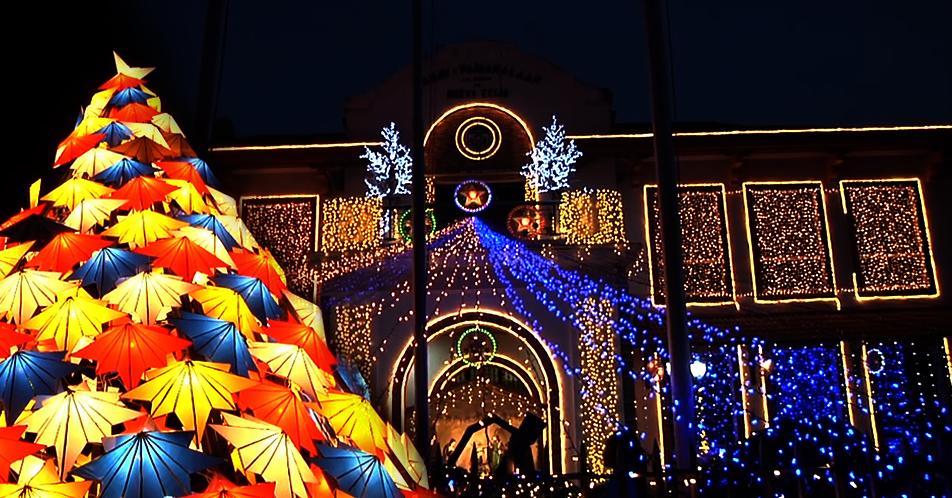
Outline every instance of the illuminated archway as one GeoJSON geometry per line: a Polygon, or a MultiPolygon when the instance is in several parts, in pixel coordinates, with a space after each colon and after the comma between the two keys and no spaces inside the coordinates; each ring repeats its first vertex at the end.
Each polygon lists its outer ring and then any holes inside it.
{"type": "Polygon", "coordinates": [[[502,112],[508,115],[517,121],[521,126],[528,137],[531,144],[536,144],[532,132],[524,120],[511,110],[493,103],[476,103],[472,103],[460,105],[452,108],[443,113],[440,117],[436,119],[427,131],[424,140],[424,147],[426,146],[433,131],[444,119],[457,112],[463,110],[481,107],[491,108],[502,112]]]}

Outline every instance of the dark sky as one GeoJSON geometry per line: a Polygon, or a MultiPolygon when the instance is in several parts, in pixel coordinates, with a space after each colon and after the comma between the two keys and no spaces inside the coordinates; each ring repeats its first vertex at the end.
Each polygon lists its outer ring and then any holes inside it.
{"type": "MultiPolygon", "coordinates": [[[[708,2],[672,0],[669,5],[678,121],[718,121],[747,126],[793,127],[952,124],[952,3],[947,0],[766,2],[759,0],[708,2]]],[[[3,197],[3,218],[26,202],[26,185],[48,171],[57,143],[69,133],[78,112],[100,84],[114,74],[111,51],[116,50],[132,66],[156,66],[148,84],[188,134],[192,127],[206,7],[202,1],[125,2],[102,0],[92,4],[60,6],[45,2],[17,2],[9,13],[4,46],[7,103],[2,108],[11,136],[4,171],[10,173],[11,194],[3,197]]],[[[410,2],[352,0],[339,2],[231,0],[219,116],[231,119],[238,137],[271,134],[309,134],[341,132],[344,98],[370,90],[410,61],[410,2]]],[[[425,48],[474,40],[496,40],[514,43],[526,52],[548,59],[591,85],[612,89],[618,122],[649,122],[644,24],[640,2],[598,0],[580,1],[425,1],[425,48]]]]}

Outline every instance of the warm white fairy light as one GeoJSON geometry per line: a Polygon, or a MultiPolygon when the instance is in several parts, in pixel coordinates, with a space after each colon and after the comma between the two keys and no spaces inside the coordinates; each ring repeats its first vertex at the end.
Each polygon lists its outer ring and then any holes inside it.
{"type": "Polygon", "coordinates": [[[559,231],[566,236],[566,243],[572,245],[621,244],[627,243],[624,231],[623,209],[621,195],[618,191],[605,189],[595,190],[584,190],[563,192],[559,208],[559,231]]]}
{"type": "Polygon", "coordinates": [[[380,244],[379,221],[382,215],[381,199],[377,197],[367,198],[346,197],[326,200],[323,206],[323,228],[321,236],[321,251],[327,253],[342,251],[358,251],[377,248],[380,244]]]}
{"type": "Polygon", "coordinates": [[[338,352],[342,357],[349,358],[357,367],[366,380],[371,380],[373,362],[371,354],[373,314],[375,306],[371,305],[361,305],[357,306],[339,306],[335,308],[336,324],[336,344],[338,352]]]}
{"type": "Polygon", "coordinates": [[[609,472],[605,464],[604,456],[608,438],[617,431],[617,423],[606,423],[606,419],[612,421],[620,419],[617,405],[619,385],[616,369],[611,300],[588,298],[579,312],[582,328],[579,352],[583,377],[588,380],[583,390],[581,412],[583,438],[586,443],[586,460],[589,470],[598,475],[603,475],[609,472]]]}
{"type": "Polygon", "coordinates": [[[259,244],[267,248],[285,271],[290,289],[299,294],[310,295],[314,272],[308,268],[307,257],[314,250],[317,238],[318,208],[320,201],[319,196],[309,196],[285,196],[241,197],[240,204],[242,219],[259,244]]]}

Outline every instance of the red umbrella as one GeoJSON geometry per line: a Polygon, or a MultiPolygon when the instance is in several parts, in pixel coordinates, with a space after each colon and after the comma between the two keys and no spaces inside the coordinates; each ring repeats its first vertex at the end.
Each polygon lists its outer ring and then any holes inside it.
{"type": "Polygon", "coordinates": [[[324,341],[313,328],[303,324],[272,320],[268,320],[268,327],[264,332],[281,343],[297,345],[302,348],[321,369],[328,373],[333,373],[333,367],[336,363],[336,359],[324,341]]]}
{"type": "Polygon", "coordinates": [[[276,482],[270,482],[245,486],[238,486],[219,475],[215,475],[204,492],[191,495],[186,498],[274,498],[276,482]]]}
{"type": "Polygon", "coordinates": [[[288,289],[286,285],[274,267],[274,261],[270,254],[263,249],[260,254],[236,251],[231,254],[232,259],[235,264],[239,274],[257,278],[262,281],[273,294],[280,295],[282,290],[288,289]]]}
{"type": "Polygon", "coordinates": [[[281,428],[298,447],[307,449],[314,455],[318,454],[313,440],[326,441],[328,437],[317,427],[301,397],[289,388],[269,382],[263,382],[259,385],[242,391],[238,395],[238,405],[243,410],[247,409],[251,410],[256,418],[281,428]]]}
{"type": "Polygon", "coordinates": [[[113,199],[126,199],[130,201],[131,210],[143,211],[149,209],[152,205],[165,199],[168,195],[178,189],[174,186],[170,185],[158,179],[144,176],[140,176],[128,182],[121,188],[112,193],[109,197],[113,199]]]}
{"type": "Polygon", "coordinates": [[[145,81],[142,79],[133,77],[126,74],[118,73],[98,88],[102,90],[114,89],[118,91],[121,90],[138,86],[145,81]]]}
{"type": "Polygon", "coordinates": [[[197,157],[197,155],[182,135],[175,133],[169,133],[163,132],[162,135],[166,140],[171,150],[178,156],[193,157],[197,157]]]}
{"type": "Polygon", "coordinates": [[[108,117],[121,121],[140,123],[149,123],[153,117],[161,113],[150,107],[144,104],[136,103],[131,103],[119,108],[113,108],[110,112],[108,117]]]}
{"type": "Polygon", "coordinates": [[[57,167],[66,163],[78,157],[95,146],[105,138],[105,134],[90,134],[78,137],[69,137],[60,144],[57,150],[53,168],[57,167]]]}
{"type": "Polygon", "coordinates": [[[23,220],[33,214],[42,215],[49,204],[45,202],[41,202],[36,207],[20,211],[20,212],[14,215],[0,225],[0,230],[5,229],[23,220]]]}
{"type": "Polygon", "coordinates": [[[210,193],[203,179],[199,173],[191,163],[183,161],[162,161],[155,164],[162,169],[163,169],[168,177],[174,179],[185,180],[194,185],[197,191],[203,195],[210,193]]]}
{"type": "Polygon", "coordinates": [[[45,449],[45,445],[26,442],[19,439],[26,429],[26,426],[12,426],[0,428],[0,445],[3,449],[0,453],[0,482],[7,482],[7,478],[10,472],[10,465],[15,462],[22,459],[27,456],[45,449]]]}
{"type": "Polygon", "coordinates": [[[153,263],[153,267],[168,268],[173,273],[190,281],[194,278],[196,272],[201,272],[209,275],[213,275],[215,268],[227,268],[227,264],[213,254],[187,238],[179,238],[161,239],[143,247],[133,250],[136,252],[158,258],[153,263]]]}
{"type": "Polygon", "coordinates": [[[0,322],[0,358],[5,358],[9,356],[11,348],[21,346],[33,340],[31,335],[18,332],[16,326],[10,323],[0,322]]]}
{"type": "Polygon", "coordinates": [[[174,153],[169,149],[161,145],[146,137],[137,137],[110,149],[113,151],[125,155],[146,164],[159,162],[166,157],[171,157],[174,153]]]}
{"type": "Polygon", "coordinates": [[[145,369],[167,366],[166,356],[170,353],[184,349],[190,345],[190,341],[169,335],[167,330],[158,326],[151,326],[132,323],[127,323],[112,328],[101,334],[90,344],[74,352],[73,357],[97,360],[96,375],[116,371],[127,389],[136,388],[145,369]]]}
{"type": "Polygon", "coordinates": [[[105,240],[98,236],[81,234],[72,232],[66,232],[57,235],[25,265],[29,267],[35,267],[43,271],[53,271],[63,273],[78,263],[88,260],[93,252],[108,246],[112,245],[112,241],[105,240]]]}

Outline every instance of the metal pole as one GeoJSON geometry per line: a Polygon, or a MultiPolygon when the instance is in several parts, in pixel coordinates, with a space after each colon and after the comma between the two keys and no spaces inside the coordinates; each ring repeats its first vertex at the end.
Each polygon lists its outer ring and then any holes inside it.
{"type": "Polygon", "coordinates": [[[422,73],[422,0],[412,0],[412,30],[413,28],[412,57],[413,81],[413,101],[412,194],[413,281],[412,288],[413,295],[414,335],[415,346],[414,359],[414,378],[416,417],[415,432],[415,443],[429,469],[430,463],[429,408],[428,401],[428,348],[426,332],[426,320],[427,270],[425,213],[426,195],[424,148],[422,73]]]}
{"type": "Polygon", "coordinates": [[[663,248],[664,282],[666,305],[671,387],[675,422],[674,429],[676,469],[683,472],[693,470],[696,461],[694,425],[695,413],[692,377],[689,367],[692,359],[686,328],[686,302],[684,292],[683,260],[676,164],[672,133],[672,110],[669,75],[668,50],[665,34],[665,0],[644,0],[644,7],[648,48],[653,130],[663,248]]]}

